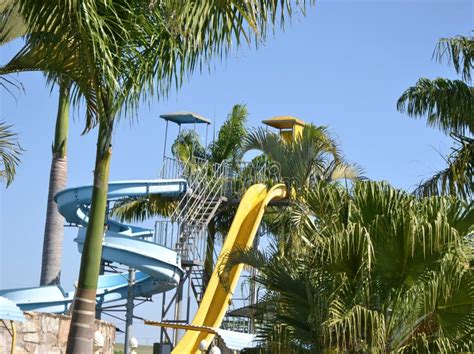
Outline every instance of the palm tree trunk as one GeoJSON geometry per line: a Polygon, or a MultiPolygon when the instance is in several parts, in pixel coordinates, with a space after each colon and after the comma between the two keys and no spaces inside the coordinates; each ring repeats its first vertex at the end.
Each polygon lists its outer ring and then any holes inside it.
{"type": "Polygon", "coordinates": [[[52,149],[52,160],[51,164],[48,195],[46,216],[44,236],[40,285],[60,284],[60,272],[61,266],[64,223],[64,218],[59,214],[57,206],[54,200],[54,195],[58,192],[66,187],[67,175],[67,147],[69,112],[69,95],[70,83],[66,80],[62,80],[59,85],[59,100],[55,131],[55,137],[52,149]]]}
{"type": "Polygon", "coordinates": [[[71,322],[67,346],[67,353],[93,353],[93,343],[95,312],[96,308],[96,292],[100,266],[107,199],[109,172],[112,151],[110,142],[111,142],[113,123],[113,119],[108,119],[104,121],[102,119],[99,124],[99,128],[93,190],[91,202],[91,209],[89,213],[89,220],[82,254],[79,278],[73,305],[71,322]]]}
{"type": "Polygon", "coordinates": [[[203,283],[204,287],[203,291],[206,288],[212,273],[214,269],[214,247],[216,240],[216,235],[214,231],[212,231],[208,230],[207,237],[206,257],[204,261],[204,280],[203,278],[204,284],[203,283]]]}

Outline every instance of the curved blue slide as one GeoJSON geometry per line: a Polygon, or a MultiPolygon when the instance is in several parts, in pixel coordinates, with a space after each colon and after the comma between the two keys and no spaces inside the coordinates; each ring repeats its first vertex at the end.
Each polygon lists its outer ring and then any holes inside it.
{"type": "MultiPolygon", "coordinates": [[[[113,220],[108,220],[103,242],[102,259],[107,261],[119,263],[138,270],[135,275],[135,284],[133,289],[135,297],[149,297],[155,294],[167,291],[177,286],[183,274],[180,264],[180,257],[175,251],[146,240],[154,235],[152,230],[120,223],[113,220]]],[[[24,311],[33,311],[59,313],[67,311],[74,297],[74,291],[66,292],[59,286],[43,286],[36,287],[0,290],[0,295],[13,301],[24,311]]],[[[153,194],[173,198],[179,197],[186,192],[187,182],[183,179],[158,179],[154,180],[142,180],[110,182],[107,196],[110,201],[118,200],[127,197],[139,197],[153,194]]],[[[55,197],[59,211],[69,223],[79,227],[78,237],[74,240],[78,243],[79,252],[82,252],[88,218],[88,214],[92,192],[92,186],[85,186],[62,190],[55,197]]],[[[97,292],[97,302],[98,306],[109,302],[126,299],[128,288],[128,273],[120,273],[99,276],[97,292]]]]}

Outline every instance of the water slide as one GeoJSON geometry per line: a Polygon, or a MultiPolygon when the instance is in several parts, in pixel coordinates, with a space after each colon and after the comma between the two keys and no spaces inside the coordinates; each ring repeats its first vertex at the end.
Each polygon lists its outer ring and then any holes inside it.
{"type": "MultiPolygon", "coordinates": [[[[134,297],[148,297],[171,289],[177,286],[183,274],[180,264],[180,257],[175,251],[146,240],[154,235],[152,230],[120,223],[113,220],[107,220],[108,229],[104,236],[102,254],[102,259],[107,261],[120,263],[138,270],[135,276],[134,297]]],[[[60,313],[67,311],[74,297],[74,291],[66,292],[59,286],[43,286],[26,288],[0,290],[0,295],[13,301],[24,311],[34,311],[60,313]]],[[[186,179],[158,179],[150,180],[109,182],[108,200],[117,200],[126,197],[137,197],[155,194],[165,197],[178,198],[185,193],[187,186],[186,179]]],[[[55,197],[59,211],[65,218],[67,222],[79,227],[78,237],[74,240],[78,243],[79,252],[82,251],[88,220],[88,214],[92,192],[92,186],[84,186],[62,190],[55,197]]],[[[98,282],[97,297],[98,305],[127,298],[128,280],[128,273],[101,275],[98,282]]]]}
{"type": "MultiPolygon", "coordinates": [[[[226,264],[228,251],[244,248],[251,247],[255,236],[263,216],[265,209],[269,202],[274,199],[283,199],[286,195],[286,189],[283,184],[279,184],[268,190],[264,184],[257,184],[250,187],[243,196],[227,236],[199,308],[190,326],[198,328],[202,327],[213,328],[219,328],[227,310],[232,294],[236,287],[243,267],[243,263],[234,267],[229,275],[229,283],[230,287],[227,291],[221,283],[218,274],[218,270],[226,264]]],[[[199,345],[203,339],[207,344],[211,344],[215,334],[208,331],[192,330],[188,330],[174,349],[172,353],[178,354],[187,353],[200,353],[199,345]]]]}

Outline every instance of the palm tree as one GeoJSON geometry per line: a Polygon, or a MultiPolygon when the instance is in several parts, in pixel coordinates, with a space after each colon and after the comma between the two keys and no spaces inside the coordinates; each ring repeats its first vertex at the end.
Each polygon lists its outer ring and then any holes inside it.
{"type": "Polygon", "coordinates": [[[66,187],[67,181],[67,148],[70,98],[70,81],[65,78],[58,79],[59,95],[58,110],[56,120],[54,139],[52,146],[52,156],[49,183],[44,236],[40,285],[60,284],[60,275],[62,255],[62,249],[64,229],[64,219],[58,210],[54,197],[57,193],[66,187]]]}
{"type": "Polygon", "coordinates": [[[260,128],[250,133],[246,138],[244,144],[244,151],[257,150],[263,153],[261,157],[268,164],[274,164],[278,166],[280,177],[287,185],[288,190],[291,190],[289,204],[285,208],[277,207],[270,207],[263,220],[264,224],[276,238],[277,248],[280,254],[290,254],[299,247],[303,247],[301,236],[289,227],[291,220],[291,211],[294,207],[294,198],[301,198],[301,191],[314,185],[319,181],[337,182],[343,180],[354,180],[361,179],[362,171],[357,165],[344,162],[341,151],[334,140],[330,136],[326,128],[307,124],[300,135],[293,140],[286,140],[279,135],[260,128]]]}
{"type": "Polygon", "coordinates": [[[422,78],[413,86],[407,89],[398,100],[397,107],[399,111],[404,112],[413,117],[427,117],[427,124],[440,129],[454,138],[455,144],[447,160],[448,167],[421,183],[414,192],[420,196],[440,195],[445,194],[458,195],[466,199],[473,194],[474,186],[473,174],[474,170],[474,142],[473,138],[474,132],[474,89],[471,85],[471,72],[474,61],[474,38],[459,36],[454,38],[440,40],[435,53],[439,61],[447,58],[448,62],[453,64],[457,73],[461,75],[462,80],[453,80],[442,78],[437,78],[433,80],[422,78]]]}
{"type": "Polygon", "coordinates": [[[338,147],[334,140],[330,137],[325,127],[317,127],[313,125],[307,125],[303,130],[301,135],[292,140],[288,141],[284,139],[278,134],[273,133],[260,128],[250,133],[246,138],[244,144],[244,153],[253,149],[260,151],[270,162],[278,165],[282,179],[287,183],[289,188],[295,188],[299,189],[304,188],[320,180],[357,179],[360,175],[360,169],[355,165],[350,165],[344,162],[338,147]]]}
{"type": "Polygon", "coordinates": [[[17,167],[20,161],[20,157],[22,150],[20,146],[17,141],[17,134],[10,131],[11,126],[6,124],[5,122],[0,122],[0,179],[6,182],[7,187],[13,182],[15,175],[17,167]]]}
{"type": "Polygon", "coordinates": [[[276,353],[307,352],[456,352],[473,350],[474,310],[474,277],[472,248],[466,243],[466,236],[473,230],[474,206],[452,197],[436,197],[421,199],[390,187],[387,183],[358,181],[350,192],[341,186],[322,182],[306,190],[292,216],[292,225],[300,234],[307,244],[289,257],[280,255],[274,248],[264,253],[254,249],[242,250],[229,256],[231,261],[221,272],[222,279],[235,264],[242,263],[256,267],[259,271],[256,281],[268,289],[261,302],[260,334],[263,346],[276,353]]]}
{"type": "Polygon", "coordinates": [[[83,2],[65,1],[60,3],[31,0],[20,0],[19,5],[20,13],[27,19],[29,28],[41,28],[42,32],[31,37],[49,36],[55,39],[50,41],[30,41],[16,57],[15,65],[26,70],[39,70],[67,77],[73,82],[72,90],[74,99],[84,98],[87,102],[86,131],[98,124],[98,136],[92,198],[88,224],[68,341],[68,352],[90,352],[92,347],[93,322],[95,311],[95,296],[100,265],[102,238],[105,216],[110,161],[112,153],[111,141],[115,120],[121,115],[135,112],[141,99],[154,91],[164,95],[173,84],[180,85],[185,75],[214,55],[225,55],[229,49],[232,41],[250,41],[252,32],[264,39],[269,24],[273,25],[291,14],[294,7],[290,1],[263,1],[252,3],[212,1],[208,2],[154,1],[103,1],[83,2]]]}
{"type": "MultiPolygon", "coordinates": [[[[57,83],[59,87],[59,96],[58,109],[55,128],[54,138],[52,146],[52,157],[48,193],[44,236],[41,274],[40,279],[40,285],[60,284],[60,275],[64,226],[64,219],[58,211],[57,206],[54,200],[54,195],[66,187],[67,177],[67,145],[70,96],[70,82],[66,77],[52,79],[52,84],[57,83]]],[[[0,23],[0,31],[3,35],[0,38],[0,44],[4,44],[20,37],[24,37],[27,33],[38,32],[38,29],[29,28],[19,11],[18,4],[12,1],[5,1],[0,8],[2,15],[0,23]]],[[[0,73],[10,73],[16,71],[14,61],[0,69],[0,73]]],[[[9,82],[8,78],[2,77],[5,82],[9,82]]],[[[30,37],[27,41],[31,40],[35,37],[30,37]]]]}

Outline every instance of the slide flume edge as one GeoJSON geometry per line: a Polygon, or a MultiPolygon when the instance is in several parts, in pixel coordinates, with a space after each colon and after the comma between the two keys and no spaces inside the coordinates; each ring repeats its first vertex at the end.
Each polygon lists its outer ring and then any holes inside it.
{"type": "MultiPolygon", "coordinates": [[[[286,188],[284,184],[277,184],[267,191],[267,187],[262,184],[255,184],[248,188],[240,203],[228,233],[200,305],[191,325],[218,328],[221,324],[227,310],[232,294],[236,287],[244,264],[236,265],[229,274],[229,286],[227,290],[224,287],[219,278],[218,270],[224,268],[228,253],[233,250],[251,247],[264,213],[266,207],[271,200],[285,198],[287,193],[286,188]]],[[[213,341],[215,334],[198,331],[188,330],[173,350],[173,354],[193,353],[200,354],[199,345],[203,339],[209,344],[213,341]]]]}

